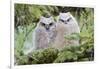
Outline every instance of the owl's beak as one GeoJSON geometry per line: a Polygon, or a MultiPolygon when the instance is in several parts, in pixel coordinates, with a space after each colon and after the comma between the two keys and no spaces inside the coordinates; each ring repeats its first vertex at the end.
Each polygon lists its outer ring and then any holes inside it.
{"type": "Polygon", "coordinates": [[[67,22],[64,23],[67,24],[67,22]]]}
{"type": "Polygon", "coordinates": [[[47,24],[46,29],[47,30],[49,30],[49,26],[47,24]]]}
{"type": "Polygon", "coordinates": [[[63,22],[66,24],[67,24],[67,21],[63,22]]]}
{"type": "Polygon", "coordinates": [[[49,28],[46,28],[46,30],[49,30],[49,28]]]}

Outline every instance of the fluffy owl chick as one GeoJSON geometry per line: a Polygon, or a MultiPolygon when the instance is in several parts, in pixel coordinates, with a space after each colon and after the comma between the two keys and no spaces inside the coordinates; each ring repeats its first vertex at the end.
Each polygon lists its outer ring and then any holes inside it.
{"type": "Polygon", "coordinates": [[[65,46],[75,46],[79,45],[79,40],[71,40],[65,39],[65,36],[68,36],[74,33],[80,33],[80,30],[77,22],[73,16],[72,16],[70,12],[66,12],[68,13],[60,13],[58,19],[56,30],[57,30],[57,35],[55,39],[55,41],[53,47],[60,49],[64,47],[65,46]]]}
{"type": "Polygon", "coordinates": [[[35,43],[36,49],[44,49],[49,47],[50,45],[51,43],[52,45],[52,41],[53,42],[56,35],[56,33],[55,29],[56,25],[52,16],[48,17],[43,17],[43,15],[40,19],[40,20],[35,30],[35,43]]]}

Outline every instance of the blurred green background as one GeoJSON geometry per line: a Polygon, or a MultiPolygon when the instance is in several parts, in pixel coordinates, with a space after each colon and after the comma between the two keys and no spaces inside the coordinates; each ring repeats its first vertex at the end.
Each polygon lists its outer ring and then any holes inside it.
{"type": "Polygon", "coordinates": [[[93,61],[94,59],[94,10],[93,8],[89,8],[85,7],[84,8],[80,7],[70,7],[56,6],[40,5],[24,4],[17,4],[17,2],[14,6],[14,15],[15,13],[14,18],[15,18],[14,22],[15,20],[14,27],[14,37],[15,43],[14,47],[16,62],[15,64],[21,65],[28,64],[36,64],[53,63],[67,62],[84,61],[93,61]],[[22,50],[23,50],[24,43],[25,44],[26,44],[30,46],[32,44],[30,43],[32,39],[31,35],[32,37],[32,30],[33,32],[35,27],[36,27],[39,20],[40,16],[45,15],[46,12],[47,14],[47,12],[51,14],[55,19],[55,21],[57,17],[64,7],[67,11],[71,12],[71,14],[75,17],[78,22],[80,29],[81,32],[79,36],[80,38],[80,46],[78,47],[67,47],[62,50],[63,51],[59,51],[56,49],[50,48],[46,50],[37,51],[32,53],[31,56],[30,58],[30,56],[26,56],[24,55],[22,50]]]}

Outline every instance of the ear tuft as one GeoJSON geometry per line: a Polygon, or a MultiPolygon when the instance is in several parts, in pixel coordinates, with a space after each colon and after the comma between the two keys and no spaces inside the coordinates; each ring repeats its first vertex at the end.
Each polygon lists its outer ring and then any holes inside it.
{"type": "Polygon", "coordinates": [[[65,7],[63,7],[61,11],[63,13],[67,13],[68,11],[69,10],[65,7]]]}

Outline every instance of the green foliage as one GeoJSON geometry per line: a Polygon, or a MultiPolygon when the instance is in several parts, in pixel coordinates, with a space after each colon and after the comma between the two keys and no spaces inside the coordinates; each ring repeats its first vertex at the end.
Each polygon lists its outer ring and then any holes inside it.
{"type": "Polygon", "coordinates": [[[58,13],[58,8],[55,6],[44,6],[34,5],[20,4],[15,4],[15,8],[14,6],[15,10],[15,28],[17,29],[18,26],[25,26],[33,23],[33,21],[35,25],[36,25],[41,15],[42,16],[43,15],[44,17],[47,13],[48,14],[52,13],[52,15],[58,13]]]}
{"type": "Polygon", "coordinates": [[[93,49],[88,48],[88,46],[84,46],[83,48],[83,46],[79,46],[75,47],[76,46],[72,46],[70,47],[65,47],[63,50],[59,51],[58,50],[53,48],[49,48],[41,50],[38,50],[33,52],[27,56],[23,55],[19,57],[21,58],[18,58],[18,62],[17,60],[18,65],[33,64],[38,64],[53,63],[59,63],[70,62],[85,61],[93,61],[94,59],[93,49]]]}
{"type": "Polygon", "coordinates": [[[24,56],[23,54],[23,56],[19,58],[19,60],[18,64],[38,64],[51,63],[54,61],[57,56],[58,52],[58,50],[53,48],[47,48],[49,49],[40,50],[36,50],[38,51],[33,52],[27,56],[24,56]],[[25,58],[25,59],[24,60],[24,58],[25,58]]]}
{"type": "Polygon", "coordinates": [[[19,4],[15,4],[15,32],[14,37],[15,37],[14,41],[15,46],[14,53],[16,60],[16,64],[20,65],[31,64],[36,64],[53,63],[58,63],[69,62],[86,61],[93,61],[94,59],[94,9],[90,8],[86,8],[72,7],[55,6],[47,6],[41,5],[43,6],[35,5],[19,4]],[[71,35],[65,36],[65,39],[69,39],[71,40],[75,39],[76,40],[78,39],[80,42],[80,46],[66,46],[60,51],[56,50],[58,49],[50,48],[42,50],[37,50],[33,52],[28,55],[27,56],[23,54],[22,50],[25,42],[31,42],[32,38],[32,33],[37,24],[40,17],[42,15],[50,14],[56,18],[60,11],[62,11],[63,8],[65,8],[65,10],[70,11],[77,20],[80,28],[80,34],[74,33],[71,35]]]}
{"type": "MultiPolygon", "coordinates": [[[[43,63],[41,64],[46,63],[52,63],[57,56],[58,52],[58,50],[57,49],[49,48],[48,49],[44,49],[44,50],[32,53],[32,59],[36,61],[35,62],[38,64],[40,64],[43,63]]],[[[34,63],[33,60],[32,63],[34,63]]]]}
{"type": "Polygon", "coordinates": [[[76,61],[78,59],[77,56],[77,55],[70,51],[63,51],[65,52],[61,52],[59,53],[57,59],[53,62],[56,63],[69,62],[76,61]]]}

